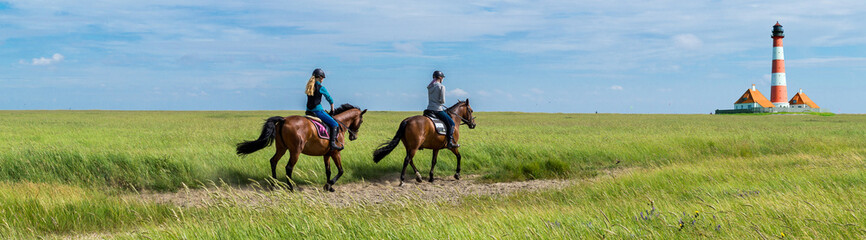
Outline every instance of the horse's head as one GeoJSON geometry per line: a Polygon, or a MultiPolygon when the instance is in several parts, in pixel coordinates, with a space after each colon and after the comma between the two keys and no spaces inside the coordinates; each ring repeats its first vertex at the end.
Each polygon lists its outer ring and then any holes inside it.
{"type": "Polygon", "coordinates": [[[460,120],[461,120],[461,124],[467,124],[470,129],[474,129],[476,127],[475,118],[473,115],[473,111],[469,103],[468,97],[465,101],[458,100],[458,103],[448,110],[457,115],[460,120]]]}
{"type": "Polygon", "coordinates": [[[362,123],[363,123],[363,115],[367,112],[367,108],[362,111],[359,109],[355,109],[359,112],[356,116],[358,117],[353,117],[348,124],[349,140],[353,141],[357,139],[357,135],[362,123]]]}
{"type": "Polygon", "coordinates": [[[347,103],[342,105],[338,108],[332,112],[332,116],[342,125],[346,128],[349,134],[349,140],[353,140],[357,139],[358,130],[363,122],[363,116],[366,112],[366,109],[362,110],[357,107],[347,103]]]}

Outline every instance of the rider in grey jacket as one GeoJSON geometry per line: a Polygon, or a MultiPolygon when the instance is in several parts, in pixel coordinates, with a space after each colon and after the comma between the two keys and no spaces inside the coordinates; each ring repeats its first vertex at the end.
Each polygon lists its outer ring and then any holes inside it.
{"type": "Polygon", "coordinates": [[[428,103],[427,110],[432,111],[440,120],[445,121],[447,148],[454,148],[460,146],[453,140],[454,126],[454,121],[446,111],[444,96],[446,91],[442,82],[445,76],[441,71],[434,71],[433,75],[433,79],[427,87],[428,93],[428,103]]]}

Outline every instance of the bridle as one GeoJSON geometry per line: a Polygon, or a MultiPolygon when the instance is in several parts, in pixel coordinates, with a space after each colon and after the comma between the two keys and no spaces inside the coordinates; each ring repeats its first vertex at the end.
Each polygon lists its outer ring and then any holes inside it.
{"type": "MultiPolygon", "coordinates": [[[[471,121],[466,119],[458,114],[454,113],[454,115],[455,115],[460,119],[462,123],[460,124],[464,124],[468,125],[471,124],[471,121]]],[[[474,118],[476,117],[472,117],[472,120],[476,119],[474,118]]]]}
{"type": "Polygon", "coordinates": [[[463,124],[472,126],[470,125],[472,120],[476,119],[475,118],[474,116],[469,120],[468,120],[460,115],[460,114],[455,113],[454,111],[451,111],[448,113],[456,115],[461,121],[461,125],[463,124]]]}

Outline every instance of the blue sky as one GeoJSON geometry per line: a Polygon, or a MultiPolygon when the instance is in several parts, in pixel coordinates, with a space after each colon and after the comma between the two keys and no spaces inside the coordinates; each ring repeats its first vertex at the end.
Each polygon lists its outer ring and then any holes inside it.
{"type": "Polygon", "coordinates": [[[322,67],[327,73],[325,84],[338,103],[348,102],[373,110],[422,110],[426,105],[426,86],[434,69],[445,71],[449,105],[459,98],[470,98],[475,111],[662,113],[708,113],[720,108],[732,108],[734,100],[754,83],[768,97],[772,51],[771,26],[778,20],[786,30],[785,51],[789,98],[801,87],[819,106],[843,113],[865,113],[866,106],[856,101],[866,89],[863,77],[866,72],[866,2],[861,0],[819,1],[354,1],[84,1],[0,1],[0,109],[225,110],[298,110],[304,107],[303,87],[313,68],[322,67]]]}

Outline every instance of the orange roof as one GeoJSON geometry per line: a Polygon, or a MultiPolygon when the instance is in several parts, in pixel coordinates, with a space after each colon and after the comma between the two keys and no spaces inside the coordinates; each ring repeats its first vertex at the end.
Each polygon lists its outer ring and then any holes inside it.
{"type": "Polygon", "coordinates": [[[770,107],[774,107],[774,105],[763,95],[757,90],[754,90],[750,88],[741,96],[735,104],[746,103],[758,103],[760,106],[768,108],[770,107]]]}
{"type": "Polygon", "coordinates": [[[812,108],[821,108],[813,102],[809,97],[804,94],[806,93],[798,92],[789,102],[789,104],[805,104],[812,108]]]}

